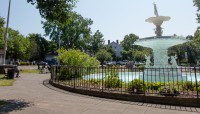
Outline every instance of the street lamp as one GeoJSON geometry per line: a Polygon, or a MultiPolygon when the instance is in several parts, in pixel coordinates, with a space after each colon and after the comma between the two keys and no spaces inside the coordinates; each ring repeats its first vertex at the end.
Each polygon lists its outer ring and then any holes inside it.
{"type": "Polygon", "coordinates": [[[8,30],[9,20],[10,12],[11,0],[9,0],[8,12],[7,19],[6,30],[4,38],[4,43],[5,41],[4,48],[4,53],[3,64],[6,64],[6,56],[7,46],[8,34],[8,30]]]}

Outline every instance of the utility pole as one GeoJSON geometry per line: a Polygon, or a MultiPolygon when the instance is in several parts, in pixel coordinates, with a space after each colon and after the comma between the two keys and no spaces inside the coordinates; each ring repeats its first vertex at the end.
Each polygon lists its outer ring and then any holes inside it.
{"type": "Polygon", "coordinates": [[[7,19],[6,30],[4,38],[4,44],[5,42],[4,47],[4,53],[3,64],[6,64],[6,55],[7,47],[8,33],[9,20],[10,12],[11,0],[9,0],[8,12],[7,19]]]}

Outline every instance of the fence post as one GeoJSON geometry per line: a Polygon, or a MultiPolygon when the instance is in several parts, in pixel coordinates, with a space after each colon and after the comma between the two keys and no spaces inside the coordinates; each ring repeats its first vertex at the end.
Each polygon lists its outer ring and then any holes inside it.
{"type": "Polygon", "coordinates": [[[78,74],[76,74],[77,72],[77,67],[73,67],[74,74],[75,74],[73,77],[74,81],[74,85],[73,83],[74,87],[73,85],[74,89],[75,89],[75,75],[76,75],[78,74]],[[75,69],[74,70],[74,68],[75,68],[75,69]]]}
{"type": "Polygon", "coordinates": [[[103,63],[102,66],[102,93],[103,91],[103,83],[104,85],[103,80],[103,63]]]}
{"type": "Polygon", "coordinates": [[[197,98],[199,98],[198,91],[198,85],[196,72],[196,67],[194,67],[195,77],[196,88],[197,94],[197,98]]]}
{"type": "Polygon", "coordinates": [[[146,93],[146,90],[144,80],[144,75],[145,71],[144,73],[145,68],[141,68],[143,69],[143,85],[144,97],[146,93]]]}

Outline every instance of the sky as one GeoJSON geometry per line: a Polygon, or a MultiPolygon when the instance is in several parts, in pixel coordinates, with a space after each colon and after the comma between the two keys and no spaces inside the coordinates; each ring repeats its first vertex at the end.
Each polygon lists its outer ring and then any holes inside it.
{"type": "MultiPolygon", "coordinates": [[[[156,3],[159,15],[166,16],[170,16],[172,19],[162,24],[163,32],[163,36],[166,36],[175,34],[185,36],[189,35],[193,35],[199,25],[196,20],[196,13],[197,7],[194,7],[192,0],[131,0],[79,0],[74,10],[80,14],[85,18],[91,18],[93,21],[93,25],[91,25],[92,35],[98,30],[104,35],[104,39],[107,44],[107,40],[115,41],[117,40],[122,41],[125,35],[132,33],[142,38],[153,36],[155,36],[154,31],[155,26],[151,23],[144,22],[148,18],[154,16],[154,11],[153,2],[156,3]]],[[[44,31],[42,27],[41,20],[43,20],[40,15],[38,10],[32,5],[27,3],[26,0],[12,0],[11,7],[9,27],[19,31],[22,35],[26,36],[31,33],[38,33],[44,35],[44,31]]],[[[0,16],[6,19],[8,10],[8,4],[9,0],[0,0],[0,16]]]]}

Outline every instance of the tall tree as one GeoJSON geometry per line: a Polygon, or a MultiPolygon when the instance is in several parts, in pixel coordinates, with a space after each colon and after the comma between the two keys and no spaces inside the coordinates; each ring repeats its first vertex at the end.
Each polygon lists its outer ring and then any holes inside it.
{"type": "Polygon", "coordinates": [[[5,23],[4,18],[0,17],[0,49],[3,48],[4,48],[4,28],[5,30],[4,25],[5,23]]]}
{"type": "Polygon", "coordinates": [[[100,62],[102,66],[103,69],[103,65],[104,61],[107,61],[112,60],[112,58],[111,54],[104,49],[102,49],[98,51],[95,55],[96,57],[100,62]]]}
{"type": "Polygon", "coordinates": [[[132,46],[134,42],[138,39],[140,38],[136,35],[131,33],[131,34],[125,36],[123,41],[122,42],[122,46],[125,51],[127,51],[133,48],[132,47],[132,46]]]}
{"type": "MultiPolygon", "coordinates": [[[[196,6],[198,8],[197,10],[199,13],[200,9],[200,0],[193,0],[194,6],[196,6]]],[[[200,22],[200,13],[195,14],[197,15],[197,18],[199,24],[200,22]]]]}
{"type": "Polygon", "coordinates": [[[103,48],[104,44],[104,42],[105,42],[103,38],[103,35],[98,29],[92,37],[91,35],[91,42],[90,40],[91,50],[94,54],[102,48],[103,48]]]}
{"type": "Polygon", "coordinates": [[[28,53],[28,49],[30,45],[29,41],[27,40],[29,39],[27,39],[17,31],[10,28],[8,30],[9,35],[8,44],[7,57],[14,58],[15,60],[20,59],[27,59],[29,58],[27,54],[28,53]]]}
{"type": "Polygon", "coordinates": [[[73,12],[71,16],[72,20],[73,19],[68,25],[64,26],[60,26],[55,23],[51,22],[48,22],[48,21],[44,23],[44,27],[46,35],[49,35],[51,40],[52,39],[55,42],[59,43],[59,39],[61,40],[61,44],[64,48],[68,50],[69,49],[74,48],[78,49],[83,50],[85,44],[86,38],[90,37],[90,35],[91,31],[89,26],[93,23],[91,19],[86,19],[84,18],[80,15],[74,12],[73,12]]]}
{"type": "Polygon", "coordinates": [[[35,5],[36,3],[36,8],[39,9],[40,14],[42,18],[46,19],[47,21],[54,22],[58,24],[65,25],[70,22],[71,18],[70,19],[71,15],[71,12],[73,8],[77,2],[77,0],[27,0],[27,2],[33,4],[31,5],[35,5]]]}
{"type": "MultiPolygon", "coordinates": [[[[49,49],[49,44],[47,40],[39,34],[36,34],[32,33],[34,34],[29,34],[28,38],[31,43],[31,45],[35,47],[34,48],[35,49],[29,49],[32,51],[31,58],[32,59],[40,60],[44,60],[46,55],[50,50],[49,49]]],[[[33,48],[34,47],[30,47],[31,48],[33,48]]]]}

